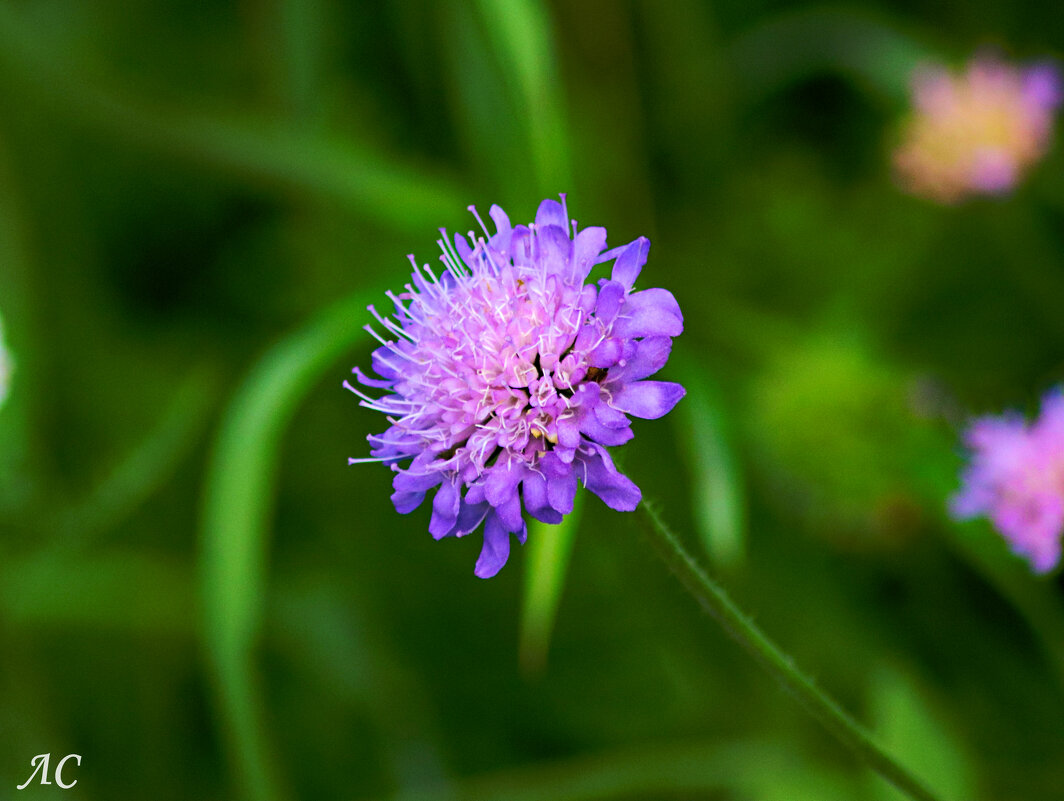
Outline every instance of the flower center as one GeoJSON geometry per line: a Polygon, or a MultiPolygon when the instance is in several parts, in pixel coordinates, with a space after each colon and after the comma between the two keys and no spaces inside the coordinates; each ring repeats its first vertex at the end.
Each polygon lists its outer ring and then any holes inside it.
{"type": "Polygon", "coordinates": [[[498,272],[478,272],[448,287],[413,330],[412,360],[395,390],[413,403],[417,411],[404,418],[403,427],[422,437],[449,469],[483,471],[503,449],[522,456],[531,464],[559,442],[558,420],[571,411],[581,383],[601,380],[607,371],[589,366],[585,349],[576,348],[579,333],[589,322],[579,303],[582,288],[568,286],[537,270],[506,265],[498,272]]]}

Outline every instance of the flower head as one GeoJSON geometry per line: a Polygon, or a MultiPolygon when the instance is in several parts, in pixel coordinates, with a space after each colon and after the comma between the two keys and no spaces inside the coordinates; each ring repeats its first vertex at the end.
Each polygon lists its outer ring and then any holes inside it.
{"type": "Polygon", "coordinates": [[[1024,170],[1046,152],[1052,130],[1053,116],[1063,97],[1059,72],[1048,63],[1022,68],[1008,65],[989,55],[975,57],[965,72],[956,75],[939,66],[923,67],[914,74],[913,86],[914,109],[903,127],[902,143],[894,153],[894,163],[900,182],[908,191],[945,203],[954,203],[971,194],[1006,194],[1018,183],[1024,170]]]}
{"type": "Polygon", "coordinates": [[[1039,417],[1030,426],[1018,415],[990,416],[975,420],[966,433],[965,442],[972,452],[972,461],[963,474],[963,489],[952,499],[952,513],[962,519],[987,515],[1015,552],[1027,558],[1036,572],[1045,572],[1055,567],[1061,557],[1061,536],[1064,531],[1064,392],[1057,390],[1044,397],[1039,417]]]}
{"type": "Polygon", "coordinates": [[[455,235],[452,248],[443,231],[440,275],[413,260],[413,279],[400,294],[387,293],[394,309],[390,318],[371,308],[384,336],[367,327],[382,344],[372,354],[374,378],[354,369],[359,384],[385,392],[376,399],[345,382],[365,406],[388,414],[389,429],[370,437],[372,459],[352,459],[348,462],[382,461],[395,471],[392,500],[399,513],[410,513],[435,489],[429,531],[436,538],[466,535],[484,523],[484,544],[474,572],[482,578],[493,576],[508,560],[511,533],[526,540],[525,513],[545,523],[557,523],[572,510],[578,480],[615,510],[633,511],[642,497],[637,485],[617,470],[607,448],[632,439],[629,415],[652,419],[666,414],[685,394],[680,384],[646,380],[666,363],[673,338],[683,331],[683,318],[674,296],[665,289],[633,289],[647,256],[650,242],[645,238],[605,252],[606,230],[598,226],[578,230],[570,221],[563,201],[543,200],[532,225],[513,225],[498,205],[489,211],[497,232],[481,237],[455,235]],[[594,266],[614,259],[611,278],[584,284],[594,266]]]}

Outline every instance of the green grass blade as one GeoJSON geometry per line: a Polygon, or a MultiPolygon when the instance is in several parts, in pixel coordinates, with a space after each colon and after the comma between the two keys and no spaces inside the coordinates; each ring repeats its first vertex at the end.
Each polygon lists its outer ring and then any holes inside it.
{"type": "Polygon", "coordinates": [[[200,576],[207,655],[215,682],[219,712],[225,724],[236,771],[248,797],[256,801],[270,801],[284,796],[264,732],[261,704],[252,660],[263,620],[269,528],[282,434],[301,400],[328,367],[362,335],[366,304],[381,293],[364,291],[325,310],[304,327],[271,348],[251,370],[225,412],[214,447],[205,485],[200,552],[200,576]]]}
{"type": "Polygon", "coordinates": [[[693,488],[693,511],[696,528],[705,551],[716,566],[724,570],[737,568],[745,561],[746,539],[745,494],[741,472],[734,454],[728,417],[721,391],[702,366],[685,354],[679,353],[673,357],[676,370],[687,390],[687,394],[674,419],[683,454],[688,466],[693,488]]]}
{"type": "Polygon", "coordinates": [[[536,676],[545,668],[549,646],[567,574],[570,557],[581,516],[582,497],[578,494],[573,511],[557,526],[534,521],[530,523],[528,541],[525,551],[525,576],[519,638],[519,662],[526,676],[536,676]]]}
{"type": "MultiPolygon", "coordinates": [[[[920,692],[915,682],[903,672],[892,667],[883,666],[872,674],[870,706],[874,729],[885,746],[920,773],[932,788],[946,798],[966,799],[975,797],[976,785],[973,766],[963,745],[945,721],[941,719],[920,692]]],[[[898,801],[905,796],[886,782],[875,780],[875,797],[884,801],[898,801]]]]}
{"type": "Polygon", "coordinates": [[[568,132],[560,84],[555,73],[556,58],[549,14],[544,4],[531,0],[476,0],[488,34],[500,55],[503,68],[510,77],[517,105],[527,125],[532,158],[541,195],[552,195],[572,189],[572,179],[568,132]]]}

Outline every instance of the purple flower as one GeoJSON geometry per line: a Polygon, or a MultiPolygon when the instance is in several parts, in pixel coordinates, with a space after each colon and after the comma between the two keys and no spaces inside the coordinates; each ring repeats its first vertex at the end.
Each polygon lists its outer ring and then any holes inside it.
{"type": "Polygon", "coordinates": [[[572,510],[578,480],[614,510],[633,511],[642,497],[638,486],[617,470],[607,449],[632,439],[629,415],[650,419],[664,416],[686,393],[679,384],[646,379],[665,366],[673,338],[683,331],[683,318],[674,296],[665,289],[633,289],[650,249],[646,237],[606,252],[606,229],[592,226],[581,231],[569,220],[563,194],[561,203],[547,199],[540,204],[534,224],[514,226],[498,205],[489,211],[497,232],[491,235],[472,206],[485,237],[455,235],[452,248],[443,229],[440,275],[414,261],[412,281],[401,294],[387,293],[395,309],[390,318],[369,307],[383,330],[383,336],[366,327],[383,344],[372,353],[373,378],[354,369],[359,384],[385,392],[377,399],[344,382],[365,406],[385,413],[391,425],[382,435],[369,435],[372,459],[349,459],[349,464],[379,460],[395,471],[392,500],[398,513],[410,513],[435,489],[429,531],[436,538],[466,535],[484,523],[484,544],[474,572],[483,579],[495,575],[507,561],[512,533],[523,543],[527,534],[525,514],[554,525],[572,510]],[[614,260],[611,278],[584,284],[595,265],[614,260]]]}
{"type": "Polygon", "coordinates": [[[1027,558],[1036,572],[1046,572],[1055,567],[1061,557],[1061,535],[1064,530],[1064,393],[1059,389],[1044,397],[1040,415],[1029,427],[1019,415],[990,416],[975,420],[966,433],[965,442],[972,452],[971,462],[963,475],[963,489],[952,499],[951,510],[957,518],[964,519],[986,515],[1009,543],[1014,552],[1027,558]]]}

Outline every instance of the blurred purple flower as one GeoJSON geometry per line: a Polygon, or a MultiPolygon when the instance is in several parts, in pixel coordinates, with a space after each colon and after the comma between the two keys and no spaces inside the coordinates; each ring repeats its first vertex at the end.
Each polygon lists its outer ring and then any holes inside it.
{"type": "Polygon", "coordinates": [[[1013,190],[1024,170],[1046,152],[1052,131],[1053,117],[1062,99],[1061,76],[1055,67],[1044,62],[1023,68],[1007,64],[985,53],[972,60],[964,73],[954,75],[941,66],[924,66],[913,75],[913,110],[903,127],[902,140],[893,157],[898,178],[906,190],[944,203],[954,203],[971,194],[1003,194],[1013,190]]]}
{"type": "Polygon", "coordinates": [[[578,480],[614,510],[633,511],[642,497],[637,485],[616,470],[607,447],[625,443],[633,436],[628,415],[651,419],[667,414],[686,392],[679,384],[645,379],[665,366],[673,338],[683,331],[683,318],[674,296],[665,289],[634,290],[633,285],[647,259],[649,242],[645,237],[606,252],[606,229],[592,226],[579,232],[562,201],[543,200],[534,224],[513,226],[501,207],[490,208],[497,233],[490,235],[477,214],[485,237],[455,235],[453,249],[443,232],[440,276],[410,257],[414,274],[404,293],[387,293],[395,309],[389,318],[370,307],[384,334],[368,329],[383,344],[371,354],[375,378],[353,370],[360,385],[385,391],[376,399],[345,382],[366,407],[386,413],[391,426],[381,435],[369,435],[372,459],[349,459],[349,464],[380,460],[394,471],[392,502],[400,513],[410,513],[435,489],[429,531],[436,538],[467,535],[484,522],[484,544],[474,572],[481,578],[492,577],[507,561],[512,533],[523,543],[527,533],[524,512],[545,523],[558,523],[572,510],[578,480]],[[594,266],[614,259],[611,278],[584,284],[594,266]]]}
{"type": "Polygon", "coordinates": [[[1061,557],[1061,535],[1064,530],[1064,392],[1058,389],[1044,397],[1039,417],[1029,427],[1022,417],[1014,414],[979,418],[972,423],[965,435],[965,442],[972,452],[971,462],[962,475],[963,489],[952,499],[951,510],[955,517],[963,519],[986,515],[1009,543],[1014,552],[1028,559],[1036,572],[1046,572],[1055,567],[1061,557]]]}

